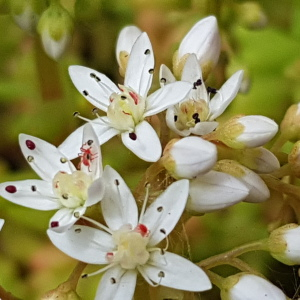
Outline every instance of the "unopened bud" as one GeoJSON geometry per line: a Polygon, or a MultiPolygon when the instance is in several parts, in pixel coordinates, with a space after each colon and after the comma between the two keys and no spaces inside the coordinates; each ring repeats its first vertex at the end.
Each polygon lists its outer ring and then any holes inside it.
{"type": "Polygon", "coordinates": [[[256,275],[250,273],[244,272],[227,277],[222,283],[221,294],[221,300],[259,300],[257,299],[287,300],[288,299],[280,289],[265,279],[256,275]]]}
{"type": "Polygon", "coordinates": [[[265,201],[270,197],[270,193],[268,188],[264,181],[254,172],[243,166],[237,162],[233,160],[221,160],[217,162],[217,163],[213,169],[220,172],[224,172],[233,176],[242,182],[249,189],[249,193],[247,197],[242,201],[256,203],[265,201]]]}
{"type": "Polygon", "coordinates": [[[299,241],[300,237],[300,226],[297,224],[288,224],[278,228],[271,232],[268,242],[270,254],[276,259],[281,262],[287,265],[300,265],[300,245],[299,241]]]}
{"type": "Polygon", "coordinates": [[[72,33],[73,29],[73,22],[71,17],[67,10],[64,9],[60,4],[53,2],[47,10],[43,12],[43,13],[38,24],[38,31],[41,36],[43,45],[46,53],[54,59],[58,59],[62,55],[66,48],[71,38],[72,33]]]}
{"type": "Polygon", "coordinates": [[[278,125],[272,120],[266,117],[258,115],[252,115],[248,116],[237,116],[232,118],[225,123],[218,127],[214,134],[216,138],[228,146],[235,149],[239,149],[250,148],[258,147],[263,145],[269,141],[274,137],[278,130],[278,125]]]}
{"type": "Polygon", "coordinates": [[[216,146],[210,142],[206,141],[199,137],[187,137],[180,139],[174,139],[169,142],[166,146],[162,158],[162,162],[164,166],[171,176],[177,179],[184,178],[190,179],[194,178],[200,174],[204,174],[212,168],[216,162],[217,158],[217,153],[216,146]]]}
{"type": "Polygon", "coordinates": [[[283,136],[288,140],[292,142],[297,142],[295,141],[300,140],[300,103],[296,104],[294,104],[289,107],[280,125],[280,129],[283,136]]]}
{"type": "Polygon", "coordinates": [[[246,198],[249,193],[248,188],[239,180],[230,175],[225,173],[212,170],[207,173],[203,175],[198,176],[190,181],[190,196],[188,200],[186,208],[190,213],[194,214],[205,213],[214,211],[226,208],[235,204],[241,201],[246,198]]]}
{"type": "Polygon", "coordinates": [[[252,29],[257,29],[264,28],[267,24],[268,20],[267,17],[259,3],[252,1],[247,1],[249,2],[244,2],[236,6],[238,19],[239,24],[247,28],[252,29]]]}
{"type": "Polygon", "coordinates": [[[182,73],[183,68],[187,59],[190,54],[196,54],[197,58],[202,70],[203,79],[205,80],[211,71],[215,66],[218,60],[220,52],[221,42],[218,29],[217,20],[214,16],[210,16],[203,19],[196,23],[183,39],[179,47],[178,51],[174,54],[173,61],[173,68],[174,74],[180,78],[182,73]]]}
{"type": "Polygon", "coordinates": [[[117,42],[116,49],[116,57],[118,62],[120,74],[123,78],[125,74],[128,61],[133,45],[139,36],[142,32],[138,27],[134,26],[126,26],[120,31],[117,42]]]}

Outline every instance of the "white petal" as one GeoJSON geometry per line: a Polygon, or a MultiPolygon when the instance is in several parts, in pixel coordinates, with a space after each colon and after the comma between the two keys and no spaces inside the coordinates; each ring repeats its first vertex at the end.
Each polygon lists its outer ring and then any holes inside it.
{"type": "Polygon", "coordinates": [[[106,112],[109,104],[109,99],[110,95],[114,92],[119,92],[118,87],[107,77],[103,74],[98,72],[97,71],[86,67],[80,66],[69,66],[69,74],[73,83],[77,89],[91,104],[100,109],[106,112]]]}
{"type": "Polygon", "coordinates": [[[1,231],[5,221],[4,219],[0,219],[0,231],[1,231]]]}
{"type": "Polygon", "coordinates": [[[247,187],[238,180],[232,176],[228,174],[220,172],[215,171],[211,171],[206,174],[200,176],[190,181],[190,198],[187,204],[187,210],[197,213],[202,213],[209,212],[225,208],[243,200],[247,196],[249,192],[247,187]]]}
{"type": "Polygon", "coordinates": [[[174,118],[175,114],[175,110],[174,106],[172,106],[168,108],[166,112],[166,121],[167,125],[170,129],[176,133],[181,136],[187,136],[191,134],[191,133],[190,129],[185,129],[181,131],[177,129],[176,124],[174,118]]]}
{"type": "MultiPolygon", "coordinates": [[[[258,148],[259,154],[255,160],[256,164],[254,168],[250,168],[253,170],[259,173],[270,173],[279,169],[280,168],[280,164],[277,158],[272,152],[267,149],[263,147],[259,147],[261,148],[258,148]]],[[[245,158],[246,160],[246,155],[245,158]]]]}
{"type": "Polygon", "coordinates": [[[125,51],[130,55],[133,45],[139,36],[142,32],[138,27],[134,26],[126,26],[120,31],[117,42],[116,49],[116,56],[119,66],[121,65],[119,55],[121,51],[125,51]]]}
{"type": "Polygon", "coordinates": [[[114,248],[114,243],[110,234],[100,230],[91,227],[78,225],[75,225],[63,233],[59,233],[49,229],[46,231],[52,243],[60,250],[68,255],[73,258],[87,263],[94,264],[107,264],[107,260],[106,258],[107,252],[111,252],[114,248]]]}
{"type": "Polygon", "coordinates": [[[160,285],[182,290],[197,292],[208,290],[212,287],[211,283],[208,277],[202,269],[194,264],[188,260],[178,255],[168,252],[162,255],[160,251],[155,251],[151,253],[150,261],[147,264],[140,267],[143,273],[142,275],[145,276],[155,283],[160,285]]]}
{"type": "Polygon", "coordinates": [[[97,203],[102,200],[103,197],[105,192],[105,183],[103,178],[98,178],[98,179],[94,181],[88,189],[88,197],[85,203],[85,206],[88,207],[93,205],[97,203]]]}
{"type": "Polygon", "coordinates": [[[21,134],[19,136],[19,143],[23,154],[31,166],[38,175],[44,180],[52,182],[53,177],[55,176],[57,172],[62,171],[68,173],[70,173],[76,169],[57,148],[51,144],[41,139],[29,135],[21,134]]]}
{"type": "Polygon", "coordinates": [[[132,139],[129,132],[125,132],[121,134],[122,142],[123,140],[124,145],[140,158],[144,160],[149,162],[153,162],[157,161],[160,157],[162,151],[160,141],[155,131],[151,125],[145,121],[140,122],[135,128],[135,135],[136,139],[132,139]]]}
{"type": "Polygon", "coordinates": [[[190,128],[191,133],[195,134],[196,135],[204,135],[210,133],[217,128],[218,124],[218,122],[212,121],[208,121],[210,122],[203,121],[205,122],[200,122],[195,125],[194,127],[190,128]]]}
{"type": "Polygon", "coordinates": [[[186,204],[187,198],[188,197],[189,181],[187,180],[180,180],[171,184],[147,209],[146,212],[139,222],[143,224],[149,229],[150,233],[149,246],[153,246],[157,244],[167,236],[173,229],[181,216],[186,204]]]}
{"type": "Polygon", "coordinates": [[[118,230],[122,226],[126,224],[131,224],[133,228],[137,226],[138,220],[138,212],[136,202],[130,190],[126,184],[123,179],[114,169],[107,165],[104,170],[103,178],[104,178],[106,185],[105,191],[105,195],[101,203],[102,210],[103,216],[108,226],[112,230],[118,230]]]}
{"type": "Polygon", "coordinates": [[[56,196],[54,196],[52,188],[52,182],[48,182],[41,180],[24,180],[22,181],[14,181],[2,183],[0,185],[0,195],[4,198],[14,203],[22,206],[31,208],[39,210],[53,210],[62,207],[56,196]],[[13,187],[15,187],[15,193],[13,187]]]}
{"type": "Polygon", "coordinates": [[[133,296],[136,284],[137,272],[134,270],[127,270],[123,269],[117,265],[118,266],[108,269],[105,273],[102,278],[96,294],[95,300],[129,300],[133,299],[133,296]]]}
{"type": "Polygon", "coordinates": [[[236,96],[240,88],[244,72],[245,71],[241,70],[239,71],[238,71],[229,78],[224,84],[215,96],[211,99],[210,104],[210,111],[209,120],[213,120],[220,116],[236,96]]]}
{"type": "Polygon", "coordinates": [[[169,84],[159,89],[148,97],[146,101],[147,101],[146,114],[145,112],[144,117],[154,115],[166,109],[171,106],[176,104],[185,99],[192,87],[191,83],[181,81],[177,81],[169,84]]]}
{"type": "Polygon", "coordinates": [[[161,88],[162,87],[168,84],[176,81],[176,79],[171,71],[166,65],[162,64],[160,67],[159,76],[159,80],[161,88]]]}
{"type": "Polygon", "coordinates": [[[100,145],[102,145],[103,144],[116,135],[120,133],[119,130],[116,129],[111,126],[109,121],[107,117],[102,117],[96,119],[89,123],[93,126],[93,128],[98,138],[100,145]]]}
{"type": "Polygon", "coordinates": [[[70,228],[85,212],[86,208],[84,207],[79,207],[75,209],[73,208],[68,208],[64,207],[60,209],[59,209],[50,220],[49,223],[49,228],[57,232],[63,232],[70,228]],[[75,218],[75,214],[76,212],[77,216],[75,218]]]}
{"type": "Polygon", "coordinates": [[[125,75],[124,86],[130,87],[134,90],[140,95],[145,98],[151,86],[154,67],[154,56],[152,46],[148,36],[144,31],[137,39],[132,48],[125,75]]]}
{"type": "Polygon", "coordinates": [[[102,157],[100,147],[97,136],[91,124],[88,123],[84,125],[83,131],[82,146],[80,149],[81,153],[80,155],[81,157],[80,169],[88,174],[91,174],[93,179],[99,178],[102,174],[103,170],[102,165],[102,157]],[[89,154],[88,158],[85,153],[89,154]]]}

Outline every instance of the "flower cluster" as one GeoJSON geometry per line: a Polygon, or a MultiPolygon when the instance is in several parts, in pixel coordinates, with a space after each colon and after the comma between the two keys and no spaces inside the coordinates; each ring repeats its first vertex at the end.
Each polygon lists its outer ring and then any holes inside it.
{"type": "MultiPolygon", "coordinates": [[[[82,96],[103,113],[92,120],[82,117],[78,112],[74,115],[87,122],[72,133],[57,147],[36,137],[20,133],[19,141],[22,152],[29,164],[41,179],[4,182],[0,184],[0,195],[13,203],[38,210],[58,210],[49,221],[47,233],[52,243],[59,249],[71,257],[88,264],[102,265],[98,271],[82,276],[87,277],[101,273],[102,277],[94,299],[133,299],[139,273],[150,286],[160,286],[188,292],[202,292],[210,289],[213,283],[220,287],[222,299],[245,299],[249,286],[253,286],[253,295],[247,299],[261,299],[262,295],[272,299],[285,299],[284,293],[257,274],[242,272],[222,280],[215,277],[205,264],[196,263],[179,255],[177,241],[168,243],[173,238],[172,231],[189,217],[217,211],[241,202],[259,203],[268,200],[271,194],[263,174],[277,172],[280,167],[277,157],[263,146],[277,134],[278,126],[272,119],[258,115],[237,115],[224,122],[217,120],[236,97],[242,84],[244,70],[238,70],[218,89],[207,85],[206,80],[218,61],[221,48],[221,42],[216,17],[210,16],[196,23],[183,39],[174,55],[172,70],[165,65],[160,65],[158,90],[152,82],[155,66],[153,49],[147,33],[134,26],[128,26],[121,31],[117,42],[116,53],[120,73],[124,80],[123,84],[116,84],[104,74],[83,66],[69,66],[69,75],[74,85],[82,96]],[[136,199],[118,172],[108,165],[103,168],[100,146],[115,136],[120,136],[123,144],[139,158],[152,164],[141,182],[143,192],[136,192],[136,199]],[[88,208],[94,206],[102,209],[97,218],[90,216],[88,208]],[[144,202],[140,199],[145,192],[144,202]],[[161,126],[153,126],[159,121],[161,126]]],[[[40,19],[38,28],[45,46],[55,58],[59,56],[68,38],[67,32],[57,32],[49,20],[56,13],[68,24],[63,30],[70,31],[72,26],[66,21],[68,17],[51,6],[40,19]]],[[[290,233],[272,233],[264,250],[268,249],[273,257],[287,264],[292,264],[299,261],[299,249],[293,245],[293,236],[299,232],[298,227],[290,233]]],[[[25,18],[28,12],[24,11],[19,21],[25,18]]],[[[238,264],[236,258],[234,266],[244,267],[238,264]]],[[[0,219],[0,229],[4,221],[0,219]]]]}

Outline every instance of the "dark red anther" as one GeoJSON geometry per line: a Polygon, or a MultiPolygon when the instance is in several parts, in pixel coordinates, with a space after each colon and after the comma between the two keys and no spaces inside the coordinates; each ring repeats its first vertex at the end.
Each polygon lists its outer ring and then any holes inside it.
{"type": "Polygon", "coordinates": [[[59,222],[57,221],[53,221],[52,223],[51,221],[50,227],[53,228],[54,228],[59,226],[59,222]]]}
{"type": "Polygon", "coordinates": [[[135,227],[135,231],[140,233],[143,237],[147,236],[148,232],[148,228],[143,224],[138,224],[136,228],[135,227]]]}
{"type": "Polygon", "coordinates": [[[129,132],[129,136],[132,140],[136,140],[137,139],[137,135],[133,132],[131,132],[130,134],[129,132]]]}
{"type": "Polygon", "coordinates": [[[26,140],[26,142],[25,142],[28,149],[33,150],[37,147],[36,146],[34,142],[30,140],[26,140]]]}
{"type": "Polygon", "coordinates": [[[17,189],[15,186],[11,185],[7,186],[6,185],[5,190],[9,193],[14,193],[18,190],[17,189]]]}

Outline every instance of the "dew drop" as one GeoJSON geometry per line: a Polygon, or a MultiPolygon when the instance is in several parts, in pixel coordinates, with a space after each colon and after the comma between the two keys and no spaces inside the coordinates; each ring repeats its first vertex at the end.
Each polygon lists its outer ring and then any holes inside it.
{"type": "Polygon", "coordinates": [[[28,156],[27,159],[28,162],[33,162],[34,161],[34,157],[32,156],[28,156]]]}
{"type": "Polygon", "coordinates": [[[17,189],[15,186],[11,185],[7,186],[6,185],[5,190],[9,193],[14,193],[18,190],[17,189]]]}
{"type": "Polygon", "coordinates": [[[59,226],[59,222],[57,221],[52,221],[50,225],[51,228],[54,228],[59,226]]]}
{"type": "Polygon", "coordinates": [[[34,142],[30,140],[26,140],[25,143],[28,149],[33,150],[37,147],[36,146],[34,142]]]}
{"type": "Polygon", "coordinates": [[[133,132],[129,133],[129,135],[130,139],[135,140],[137,139],[137,135],[133,132]]]}

